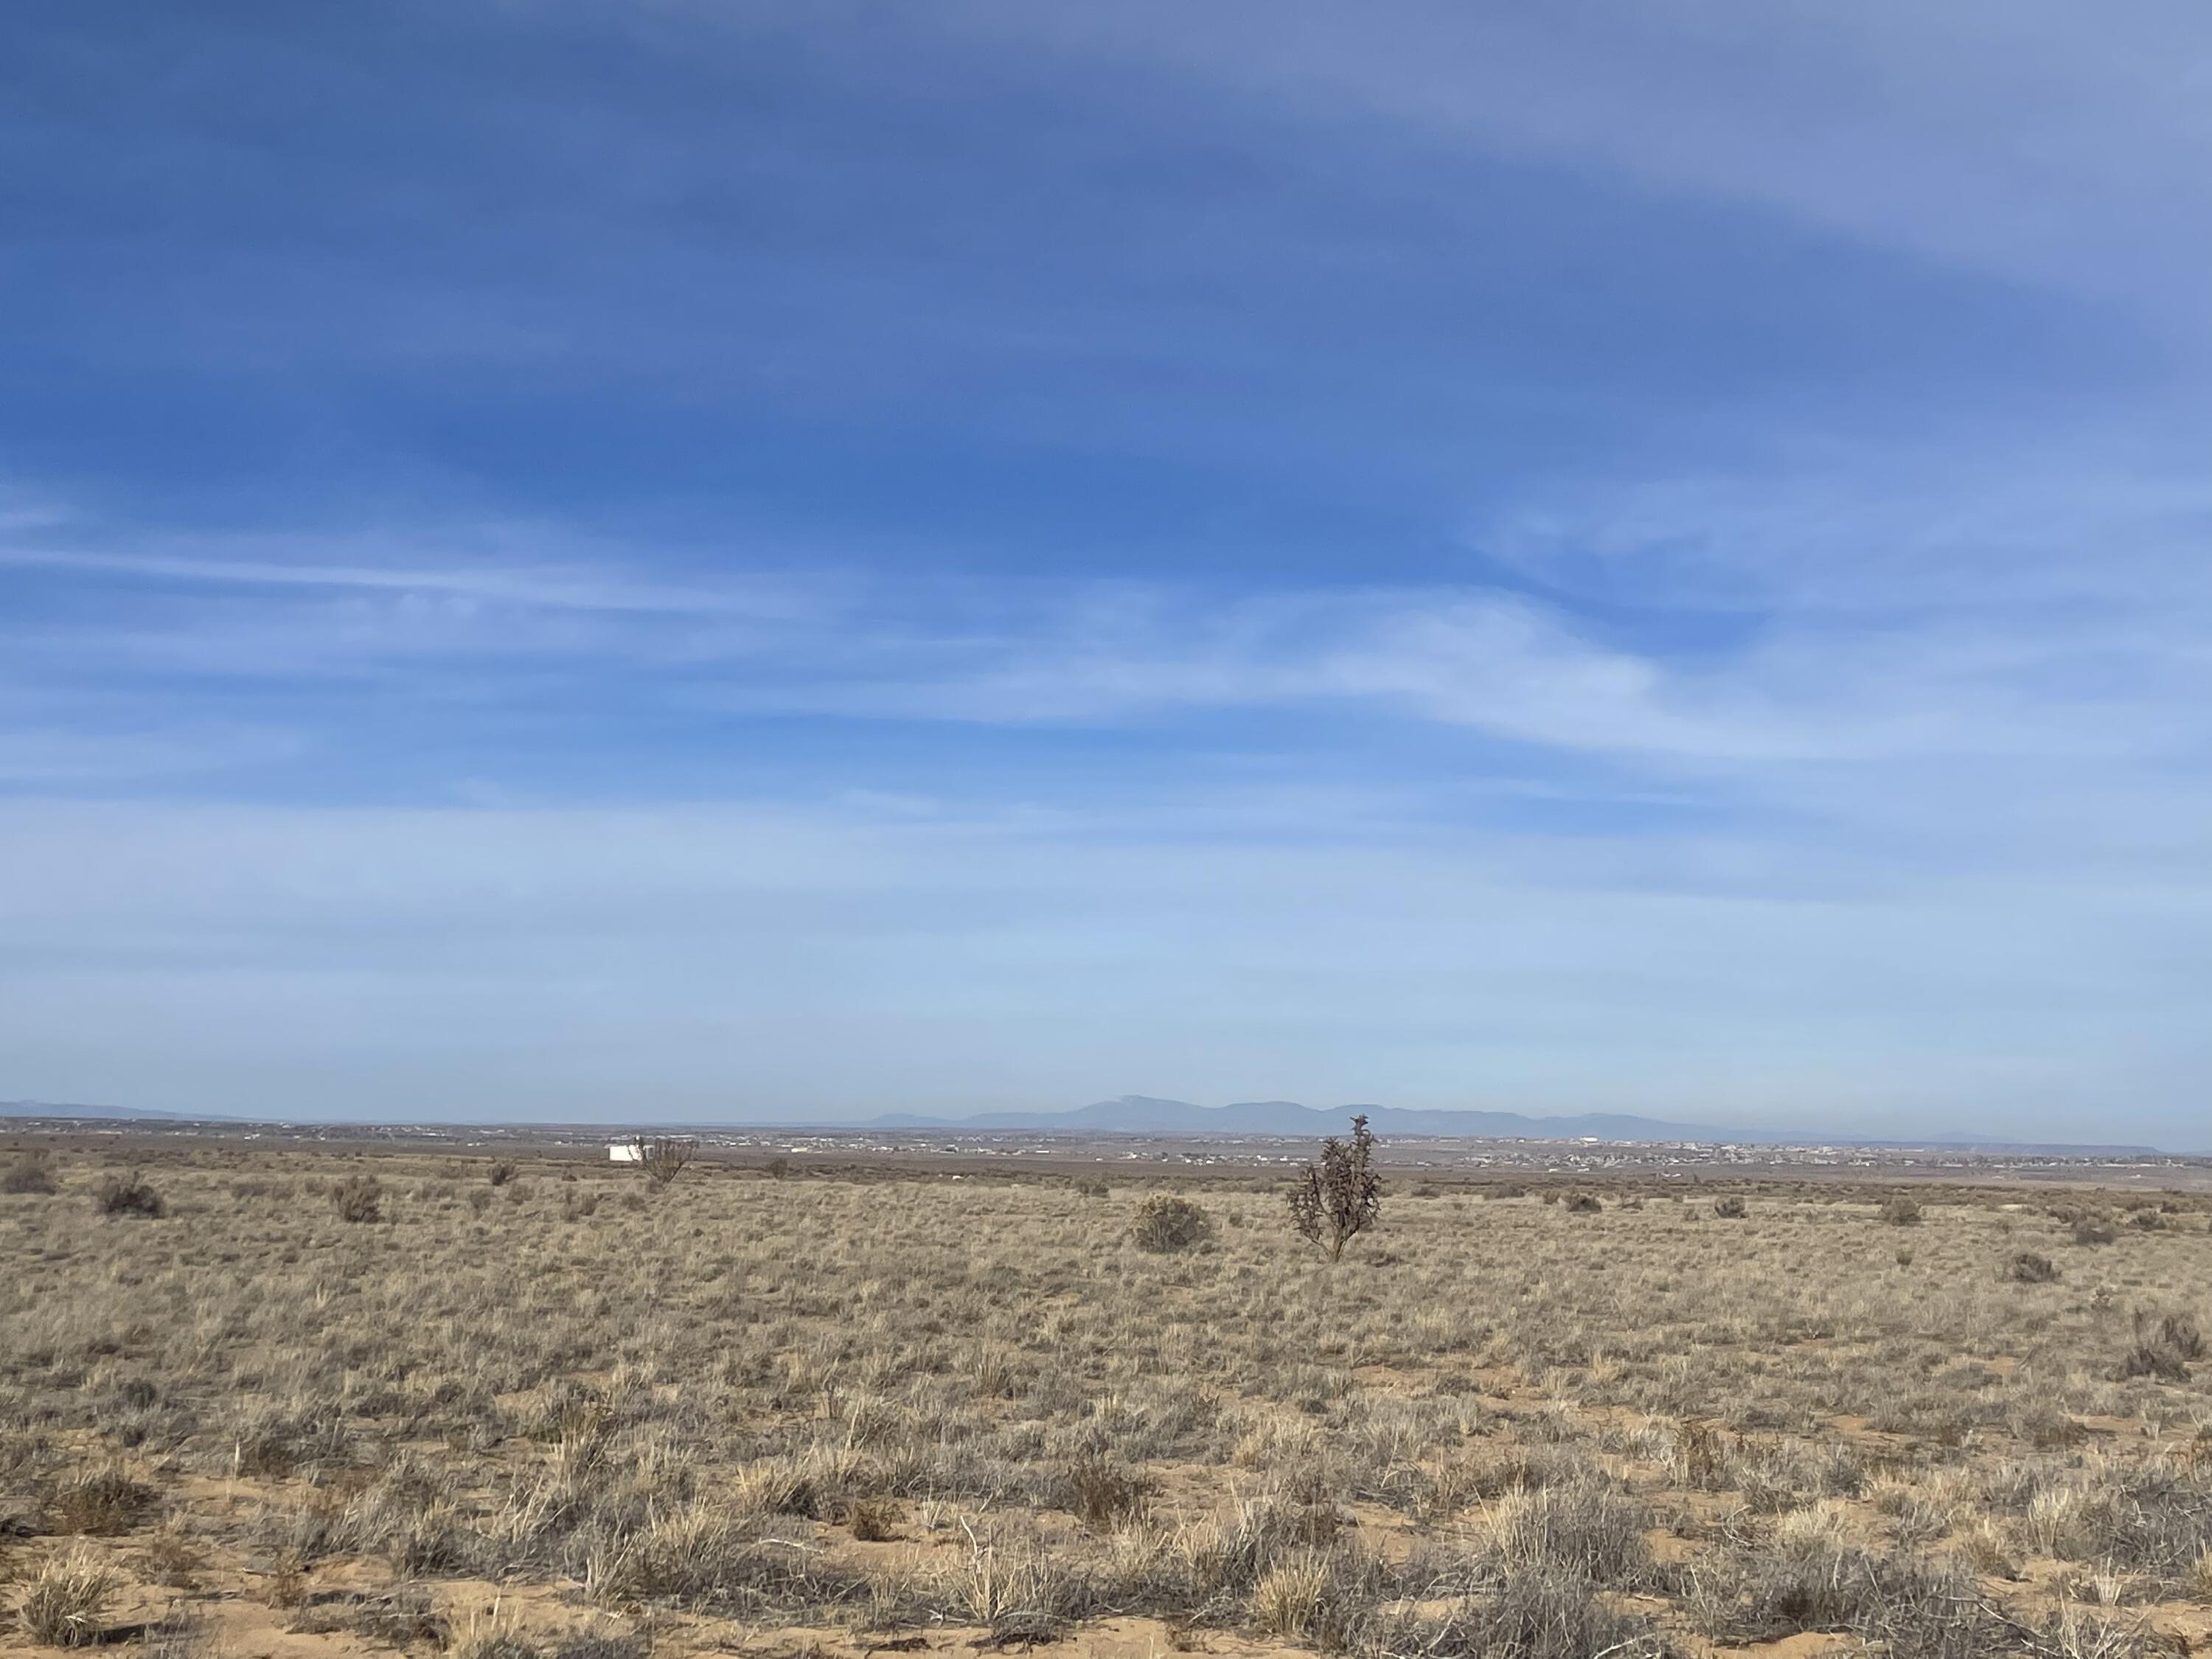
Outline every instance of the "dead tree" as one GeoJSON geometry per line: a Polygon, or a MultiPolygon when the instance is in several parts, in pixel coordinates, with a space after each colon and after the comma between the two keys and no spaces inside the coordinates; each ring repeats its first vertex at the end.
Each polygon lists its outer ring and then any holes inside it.
{"type": "Polygon", "coordinates": [[[663,1136],[659,1137],[640,1137],[635,1143],[638,1152],[636,1161],[655,1189],[665,1189],[697,1155],[699,1144],[695,1137],[663,1136]]]}
{"type": "Polygon", "coordinates": [[[1370,1168],[1374,1141],[1364,1114],[1352,1118],[1352,1134],[1348,1144],[1334,1136],[1325,1139],[1318,1158],[1309,1162],[1288,1197],[1293,1227],[1301,1237],[1325,1250],[1331,1261],[1340,1260],[1350,1239],[1376,1224],[1381,1210],[1381,1181],[1370,1168]]]}

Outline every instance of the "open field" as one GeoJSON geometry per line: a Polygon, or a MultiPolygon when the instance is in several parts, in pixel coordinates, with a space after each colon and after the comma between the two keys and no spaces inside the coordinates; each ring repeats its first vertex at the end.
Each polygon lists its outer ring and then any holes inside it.
{"type": "Polygon", "coordinates": [[[634,1170],[517,1152],[504,1181],[482,1155],[225,1145],[155,1136],[63,1142],[42,1164],[55,1190],[0,1193],[0,1586],[9,1651],[59,1640],[126,1642],[170,1658],[461,1651],[473,1659],[975,1650],[1040,1642],[1101,1659],[1295,1650],[1457,1656],[2150,1654],[2212,1645],[2212,1365],[2196,1322],[2212,1312],[2207,1200],[2188,1193],[1917,1187],[1917,1220],[1867,1183],[1437,1181],[1395,1175],[1380,1228],[1331,1265],[1289,1233],[1279,1174],[1037,1170],[1019,1180],[944,1169],[693,1166],[657,1194],[634,1170]],[[1189,1249],[1152,1254],[1131,1237],[1139,1203],[1171,1187],[1204,1206],[1213,1236],[1189,1249]],[[97,1192],[135,1156],[164,1213],[104,1213],[97,1192]]]}

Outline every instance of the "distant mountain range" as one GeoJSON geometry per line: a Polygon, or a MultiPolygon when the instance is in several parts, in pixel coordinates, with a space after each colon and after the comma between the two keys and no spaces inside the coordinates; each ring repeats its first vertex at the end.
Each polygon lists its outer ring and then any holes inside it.
{"type": "Polygon", "coordinates": [[[52,1119],[187,1121],[181,1114],[137,1108],[17,1100],[0,1102],[0,1118],[11,1117],[52,1119]]]}
{"type": "Polygon", "coordinates": [[[2009,1152],[2118,1152],[2153,1155],[2156,1149],[2142,1146],[2089,1146],[2021,1143],[1952,1132],[1911,1139],[1824,1134],[1797,1129],[1759,1129],[1671,1121],[1628,1115],[1596,1113],[1540,1118],[1512,1112],[1414,1109],[1362,1103],[1323,1109],[1286,1101],[1245,1102],[1214,1108],[1175,1099],[1128,1095],[1060,1112],[989,1112],[955,1118],[890,1113],[869,1121],[866,1127],[884,1129],[1027,1130],[1199,1136],[1317,1136],[1343,1133],[1351,1115],[1364,1112],[1377,1135],[1630,1142],[1694,1142],[1771,1146],[1926,1146],[2009,1152]]]}

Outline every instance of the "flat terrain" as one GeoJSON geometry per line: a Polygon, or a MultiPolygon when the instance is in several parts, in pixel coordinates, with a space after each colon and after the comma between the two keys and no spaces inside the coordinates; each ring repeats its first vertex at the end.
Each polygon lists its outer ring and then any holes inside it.
{"type": "Polygon", "coordinates": [[[1917,1184],[1917,1217],[1868,1179],[1668,1182],[1662,1174],[1393,1172],[1381,1228],[1331,1265],[1290,1234],[1279,1171],[1063,1163],[1001,1175],[985,1160],[706,1159],[656,1193],[637,1172],[549,1150],[345,1149],[152,1135],[64,1137],[37,1164],[55,1190],[0,1193],[0,1589],[9,1651],[72,1638],[207,1659],[457,1651],[476,1659],[968,1653],[1039,1644],[1077,1659],[1310,1650],[1440,1656],[2150,1654],[2212,1648],[2212,1363],[2196,1327],[2212,1298],[2207,1200],[2181,1189],[1917,1184]],[[1170,1189],[1208,1212],[1211,1238],[1165,1254],[1133,1242],[1139,1204],[1170,1189]],[[98,1193],[136,1163],[163,1213],[106,1212],[98,1193]]]}

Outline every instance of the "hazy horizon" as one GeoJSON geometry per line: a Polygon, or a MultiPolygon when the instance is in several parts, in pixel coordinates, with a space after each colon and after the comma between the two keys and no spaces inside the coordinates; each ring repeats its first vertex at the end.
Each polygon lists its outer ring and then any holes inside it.
{"type": "MultiPolygon", "coordinates": [[[[1503,1108],[1412,1109],[1420,1112],[1481,1113],[1521,1118],[1528,1127],[1492,1131],[1394,1123],[1392,1103],[1362,1100],[1328,1103],[1279,1099],[1194,1102],[1176,1097],[1125,1094],[1079,1103],[1037,1103],[1024,1106],[951,1105],[938,1109],[887,1110],[851,1106],[794,1113],[760,1105],[679,1116],[654,1116],[648,1103],[537,1116],[523,1107],[491,1115],[447,1113],[426,1116],[392,1108],[345,1115],[307,1109],[210,1112],[203,1121],[225,1124],[315,1127],[591,1129],[611,1132],[706,1130],[886,1133],[1000,1129],[1008,1133],[1069,1132],[1079,1135],[1147,1137],[1160,1133],[1305,1134],[1335,1133],[1331,1120],[1374,1113],[1381,1138],[1474,1141],[1542,1139],[1545,1127],[1558,1125],[1557,1139],[1666,1139],[1666,1128],[1716,1132],[1694,1137],[1710,1141],[1738,1133],[1753,1143],[1787,1134],[1786,1146],[1865,1141],[1889,1145],[2007,1144],[2007,1139],[1945,1125],[1881,1130],[1782,1119],[1755,1124],[1597,1112],[1529,1115],[1503,1108]],[[1087,1121],[1026,1121],[1067,1118],[1114,1105],[1189,1109],[1172,1127],[1091,1127],[1087,1121]],[[1315,1118],[1276,1129],[1210,1124],[1208,1115],[1256,1107],[1293,1108],[1315,1118]],[[1639,1138],[1629,1126],[1649,1126],[1654,1133],[1639,1138]],[[1025,1121],[997,1125],[996,1118],[1025,1121]]],[[[193,1117],[122,1103],[0,1100],[0,1122],[13,1115],[36,1119],[40,1104],[91,1121],[191,1122],[193,1117]]],[[[2171,1157],[2212,1156],[2212,1143],[2130,1140],[2121,1136],[2057,1141],[2018,1136],[2018,1143],[2092,1149],[2133,1145],[2171,1157]]]]}
{"type": "Polygon", "coordinates": [[[1047,1109],[1128,1090],[1213,1102],[1268,1099],[2197,1147],[2212,1070],[2212,13],[2149,3],[1903,12],[1680,4],[1022,7],[994,0],[846,10],[407,1],[382,8],[21,9],[0,22],[10,299],[0,337],[0,1097],[256,1115],[701,1118],[753,1101],[799,1113],[1047,1109]]]}

